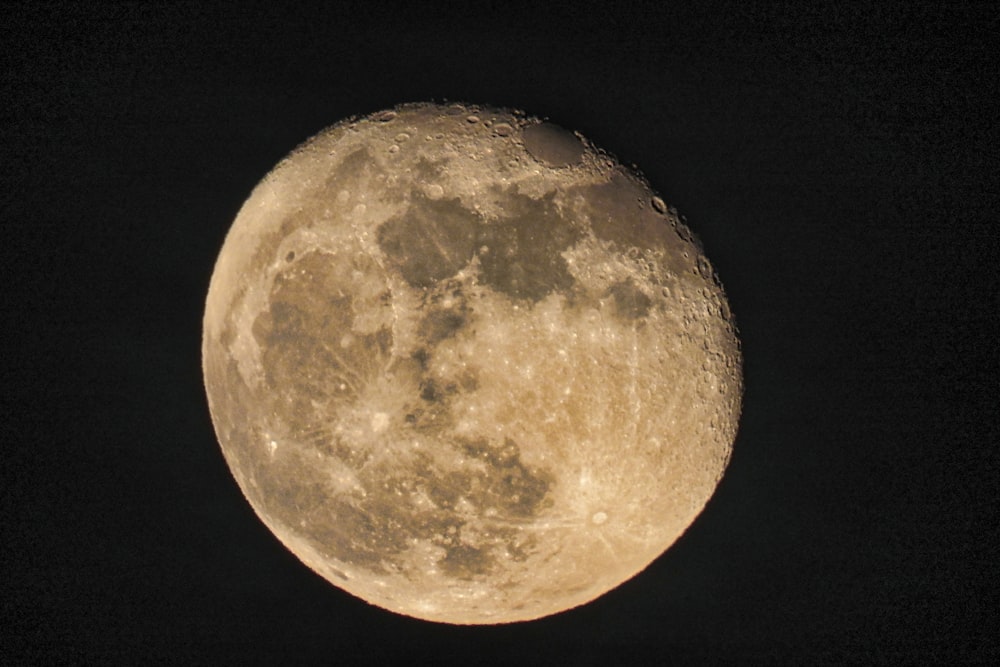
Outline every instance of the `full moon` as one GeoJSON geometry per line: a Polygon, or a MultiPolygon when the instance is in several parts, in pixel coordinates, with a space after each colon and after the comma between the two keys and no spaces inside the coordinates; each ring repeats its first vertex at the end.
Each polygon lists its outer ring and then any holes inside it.
{"type": "Polygon", "coordinates": [[[673,544],[701,512],[729,463],[742,397],[741,352],[727,301],[713,269],[685,223],[641,177],[577,134],[519,111],[482,106],[421,103],[345,120],[314,136],[276,166],[251,193],[228,233],[212,275],[204,317],[203,372],[214,427],[232,475],[258,516],[287,548],[326,580],[373,605],[417,618],[456,624],[495,624],[535,619],[585,604],[636,575],[673,544]]]}

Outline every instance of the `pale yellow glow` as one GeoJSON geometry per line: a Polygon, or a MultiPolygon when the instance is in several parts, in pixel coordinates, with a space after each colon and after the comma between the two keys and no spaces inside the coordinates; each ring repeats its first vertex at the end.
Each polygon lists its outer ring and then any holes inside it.
{"type": "Polygon", "coordinates": [[[257,514],[290,550],[333,584],[378,606],[420,618],[451,623],[499,623],[533,619],[584,604],[640,572],[679,537],[705,505],[729,461],[742,395],[739,346],[722,290],[687,228],[645,182],[577,135],[517,112],[483,107],[419,104],[340,123],[311,139],[267,175],[242,208],[219,255],[206,303],[203,348],[205,381],[215,428],[232,473],[257,514]]]}

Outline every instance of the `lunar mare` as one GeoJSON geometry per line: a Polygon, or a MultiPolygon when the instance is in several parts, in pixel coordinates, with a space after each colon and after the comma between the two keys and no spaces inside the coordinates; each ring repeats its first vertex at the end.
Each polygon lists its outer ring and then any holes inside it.
{"type": "Polygon", "coordinates": [[[421,619],[460,624],[502,623],[540,618],[590,601],[640,572],[675,541],[702,510],[728,464],[740,409],[742,382],[739,344],[722,288],[689,229],[644,180],[578,135],[520,112],[464,105],[413,104],[339,123],[307,141],[266,176],[243,205],[226,239],[212,277],[204,316],[203,369],[211,413],[225,459],[245,496],[265,524],[301,560],[333,584],[373,604],[421,619]]]}

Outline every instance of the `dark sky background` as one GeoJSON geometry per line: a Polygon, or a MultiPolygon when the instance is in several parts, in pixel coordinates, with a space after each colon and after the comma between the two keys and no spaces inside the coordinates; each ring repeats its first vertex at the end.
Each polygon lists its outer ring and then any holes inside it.
{"type": "Polygon", "coordinates": [[[160,2],[108,8],[35,3],[3,10],[0,32],[0,276],[3,280],[0,564],[0,662],[123,664],[581,664],[921,662],[998,660],[998,349],[998,67],[988,48],[999,28],[994,4],[913,3],[861,11],[841,3],[657,3],[453,2],[434,5],[330,2],[315,11],[294,3],[240,3],[226,9],[160,2]],[[339,119],[413,101],[445,99],[517,107],[576,130],[642,171],[699,235],[729,294],[744,344],[746,395],[734,457],[716,496],[682,539],[638,577],[585,607],[528,624],[451,628],[378,610],[326,583],[288,553],[256,518],[227,470],[214,435],[201,381],[200,324],[210,273],[230,223],[255,184],[298,143],[339,119]]]}

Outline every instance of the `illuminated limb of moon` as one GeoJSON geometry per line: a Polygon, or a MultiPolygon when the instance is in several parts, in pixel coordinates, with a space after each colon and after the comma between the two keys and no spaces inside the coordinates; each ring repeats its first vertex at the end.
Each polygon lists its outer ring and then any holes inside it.
{"type": "Polygon", "coordinates": [[[636,574],[673,543],[701,511],[728,463],[742,395],[739,347],[723,292],[689,230],[644,181],[579,136],[521,113],[484,107],[419,104],[340,123],[311,139],[269,173],[240,211],[217,262],[206,305],[203,353],[205,380],[215,429],[234,477],[262,521],[304,562],[337,586],[381,607],[425,619],[454,623],[498,623],[532,619],[586,603],[636,574]]]}

